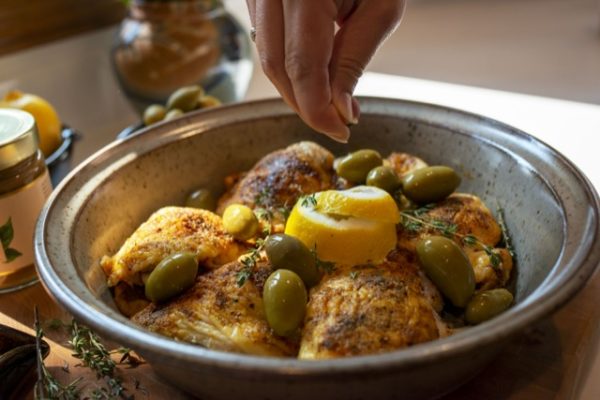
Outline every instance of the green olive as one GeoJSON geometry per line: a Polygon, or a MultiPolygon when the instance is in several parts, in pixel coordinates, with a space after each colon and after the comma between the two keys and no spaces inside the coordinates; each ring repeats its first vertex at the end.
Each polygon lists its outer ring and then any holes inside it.
{"type": "Polygon", "coordinates": [[[168,111],[164,119],[166,121],[172,120],[181,116],[184,115],[184,112],[179,109],[173,109],[169,111],[168,111]]]}
{"type": "Polygon", "coordinates": [[[420,240],[417,244],[416,248],[419,261],[425,272],[439,290],[457,307],[465,307],[474,293],[475,287],[475,279],[473,269],[467,257],[459,246],[452,240],[442,236],[433,236],[420,240]]]}
{"type": "Polygon", "coordinates": [[[201,109],[214,107],[222,104],[220,100],[217,98],[213,96],[208,95],[204,95],[200,97],[198,101],[197,108],[201,109]]]}
{"type": "Polygon", "coordinates": [[[247,240],[255,236],[259,228],[259,222],[252,210],[248,206],[237,204],[231,204],[225,210],[223,216],[223,224],[225,231],[240,240],[247,240]]]}
{"type": "Polygon", "coordinates": [[[171,94],[167,102],[167,108],[170,110],[175,109],[179,109],[184,112],[187,112],[195,109],[198,104],[200,98],[203,93],[203,89],[197,85],[193,85],[180,88],[171,94]]]}
{"type": "Polygon", "coordinates": [[[183,292],[194,284],[198,270],[198,264],[193,253],[182,252],[173,254],[164,258],[149,275],[145,285],[145,296],[151,301],[155,303],[163,302],[183,292]]]}
{"type": "Polygon", "coordinates": [[[457,173],[452,168],[445,166],[432,166],[415,170],[405,175],[402,179],[402,184],[403,192],[409,199],[418,203],[432,203],[442,200],[451,194],[460,184],[461,180],[457,173]]]}
{"type": "Polygon", "coordinates": [[[382,165],[382,157],[376,150],[364,149],[349,154],[341,159],[337,164],[336,171],[339,176],[353,183],[364,183],[369,172],[374,168],[382,165]]]}
{"type": "Polygon", "coordinates": [[[392,193],[396,190],[401,186],[401,182],[396,173],[391,167],[384,166],[380,166],[371,170],[368,174],[366,180],[366,185],[377,187],[386,191],[392,193]]]}
{"type": "Polygon", "coordinates": [[[264,246],[267,256],[270,262],[275,269],[285,269],[290,270],[299,275],[307,287],[311,287],[317,284],[320,279],[320,275],[317,269],[315,257],[305,244],[295,237],[284,234],[273,234],[266,239],[264,246]]]}
{"type": "Polygon", "coordinates": [[[480,292],[473,296],[466,307],[465,316],[466,321],[471,324],[478,324],[494,317],[498,315],[507,309],[513,301],[513,295],[506,289],[500,288],[480,292]]]}
{"type": "Polygon", "coordinates": [[[307,292],[304,284],[302,280],[295,272],[283,269],[279,269],[271,274],[266,280],[263,291],[263,298],[267,322],[276,334],[282,336],[289,336],[295,333],[302,323],[305,315],[307,300],[307,292]]]}
{"type": "Polygon", "coordinates": [[[147,107],[144,112],[143,117],[143,123],[147,126],[160,121],[164,119],[166,115],[166,108],[163,106],[158,104],[154,104],[147,107]]]}
{"type": "Polygon", "coordinates": [[[194,191],[188,195],[185,201],[185,206],[189,207],[214,211],[216,207],[216,200],[214,196],[210,190],[206,189],[199,189],[194,191]]]}

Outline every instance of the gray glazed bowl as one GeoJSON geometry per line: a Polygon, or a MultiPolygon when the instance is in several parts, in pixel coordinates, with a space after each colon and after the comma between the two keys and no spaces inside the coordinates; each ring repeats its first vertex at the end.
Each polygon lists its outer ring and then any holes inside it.
{"type": "Polygon", "coordinates": [[[156,372],[178,387],[205,399],[419,399],[440,396],[467,381],[494,357],[508,339],[532,323],[557,310],[582,287],[600,261],[599,199],[587,180],[576,167],[556,151],[531,136],[496,121],[444,107],[404,101],[364,98],[361,102],[363,113],[349,145],[340,145],[308,129],[282,102],[274,100],[240,104],[206,111],[152,127],[131,138],[111,144],[85,161],[60,184],[40,215],[35,238],[36,262],[42,282],[50,293],[78,319],[113,340],[136,350],[150,362],[156,372]],[[501,316],[448,338],[384,354],[316,362],[259,357],[213,351],[168,339],[140,329],[117,311],[97,262],[103,255],[114,253],[135,228],[160,206],[181,204],[189,190],[204,185],[220,191],[226,174],[247,169],[264,154],[306,138],[321,143],[339,155],[358,148],[374,148],[386,154],[393,150],[411,152],[434,164],[447,164],[458,170],[464,178],[460,190],[479,194],[492,209],[501,204],[517,251],[517,265],[514,282],[516,304],[501,316]]]}

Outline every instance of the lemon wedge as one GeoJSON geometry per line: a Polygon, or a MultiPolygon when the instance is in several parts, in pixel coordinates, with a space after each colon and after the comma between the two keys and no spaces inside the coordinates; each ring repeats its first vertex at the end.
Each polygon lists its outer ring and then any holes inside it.
{"type": "Polygon", "coordinates": [[[319,259],[342,265],[356,265],[381,262],[395,246],[397,241],[395,225],[400,217],[394,199],[384,190],[363,186],[343,191],[328,191],[316,193],[313,202],[299,200],[294,207],[286,223],[285,233],[298,238],[308,247],[315,250],[319,259]]]}
{"type": "Polygon", "coordinates": [[[400,219],[399,210],[394,200],[388,192],[373,186],[358,186],[353,188],[341,191],[331,190],[318,193],[314,196],[317,202],[316,209],[322,213],[327,214],[345,216],[350,216],[363,219],[393,223],[398,223],[400,219]]]}

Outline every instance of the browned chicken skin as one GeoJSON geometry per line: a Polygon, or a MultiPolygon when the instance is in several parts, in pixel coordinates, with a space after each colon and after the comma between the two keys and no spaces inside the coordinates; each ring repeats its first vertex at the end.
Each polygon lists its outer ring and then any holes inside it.
{"type": "Polygon", "coordinates": [[[397,152],[393,152],[386,158],[386,162],[391,166],[399,177],[401,177],[404,175],[417,169],[423,168],[429,166],[423,160],[413,155],[406,153],[397,152]]]}
{"type": "Polygon", "coordinates": [[[141,285],[144,276],[150,273],[162,259],[174,253],[184,251],[192,253],[196,256],[196,260],[209,268],[213,268],[234,260],[247,251],[247,246],[235,241],[233,237],[225,232],[222,225],[221,217],[209,211],[191,208],[179,207],[164,207],[153,213],[125,242],[114,256],[102,258],[101,265],[108,278],[108,285],[113,286],[122,281],[130,285],[141,285]]]}
{"type": "Polygon", "coordinates": [[[268,356],[295,356],[297,352],[297,344],[284,338],[276,336],[271,330],[265,318],[262,294],[264,282],[271,272],[271,267],[266,263],[259,263],[250,278],[240,288],[237,283],[238,274],[244,267],[243,263],[235,261],[218,269],[199,276],[194,286],[179,297],[163,305],[152,304],[134,316],[133,321],[150,330],[175,339],[200,345],[212,349],[268,356]]]}
{"type": "Polygon", "coordinates": [[[433,340],[446,335],[446,330],[426,295],[417,264],[409,261],[399,253],[393,251],[384,263],[376,266],[362,266],[338,269],[334,272],[325,276],[320,284],[311,290],[299,354],[300,359],[321,359],[378,353],[401,348],[433,340]]]}
{"type": "Polygon", "coordinates": [[[281,207],[292,207],[300,196],[332,188],[333,174],[333,155],[327,150],[315,143],[309,142],[301,142],[289,146],[284,149],[273,152],[264,157],[220,198],[217,211],[220,215],[229,204],[243,204],[252,208],[259,207],[265,207],[275,210],[281,207]]]}

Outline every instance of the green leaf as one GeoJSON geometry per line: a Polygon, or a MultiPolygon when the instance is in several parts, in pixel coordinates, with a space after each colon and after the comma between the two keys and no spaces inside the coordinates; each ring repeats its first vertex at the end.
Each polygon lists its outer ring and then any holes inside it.
{"type": "Polygon", "coordinates": [[[6,256],[6,262],[10,262],[14,260],[15,258],[20,257],[23,255],[18,250],[14,249],[9,248],[3,251],[6,256]]]}
{"type": "Polygon", "coordinates": [[[12,241],[13,240],[14,232],[11,218],[9,217],[7,221],[4,225],[0,226],[0,241],[2,244],[3,249],[6,250],[12,241]]]}

